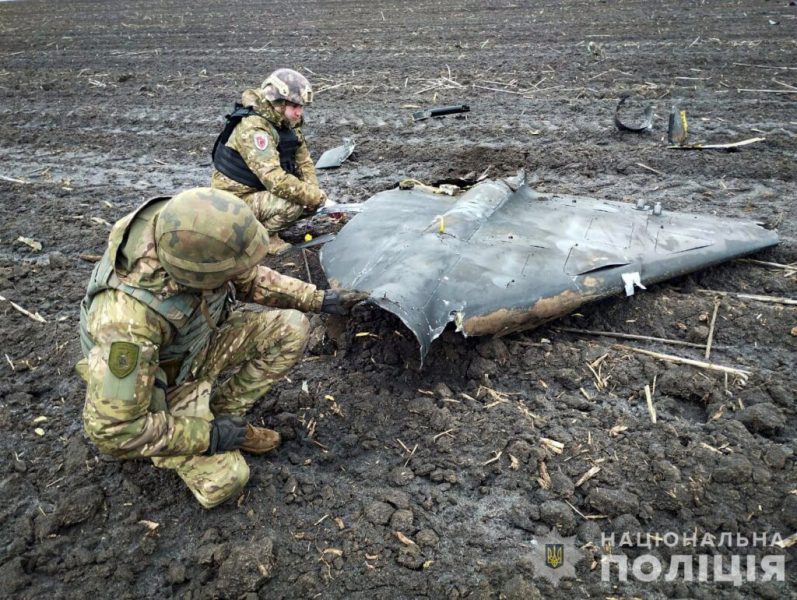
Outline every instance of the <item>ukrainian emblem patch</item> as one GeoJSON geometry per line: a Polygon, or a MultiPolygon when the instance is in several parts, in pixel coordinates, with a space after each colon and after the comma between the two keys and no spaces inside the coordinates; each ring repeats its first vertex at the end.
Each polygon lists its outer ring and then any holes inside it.
{"type": "Polygon", "coordinates": [[[120,379],[127,377],[137,366],[139,354],[139,347],[135,343],[118,341],[111,344],[108,362],[109,369],[113,375],[120,379]]]}
{"type": "Polygon", "coordinates": [[[255,133],[253,139],[255,147],[259,150],[264,151],[268,146],[268,138],[265,134],[261,133],[255,133]]]}
{"type": "Polygon", "coordinates": [[[564,539],[554,528],[545,536],[533,540],[532,551],[530,558],[534,566],[535,575],[546,579],[555,586],[563,579],[576,577],[575,565],[584,558],[582,551],[578,549],[575,543],[575,535],[564,539]]]}
{"type": "Polygon", "coordinates": [[[545,565],[551,568],[556,569],[562,566],[564,559],[564,545],[560,543],[554,543],[552,544],[545,544],[545,565]]]}

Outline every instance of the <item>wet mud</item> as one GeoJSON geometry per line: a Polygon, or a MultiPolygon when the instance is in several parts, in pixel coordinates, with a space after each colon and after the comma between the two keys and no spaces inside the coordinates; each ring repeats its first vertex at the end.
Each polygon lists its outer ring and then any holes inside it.
{"type": "MultiPolygon", "coordinates": [[[[290,66],[306,72],[317,90],[305,130],[315,157],[353,135],[358,149],[341,168],[320,174],[322,185],[336,201],[361,201],[409,176],[427,182],[451,177],[512,175],[523,167],[536,189],[625,201],[661,202],[665,209],[749,219],[778,227],[781,244],[753,258],[770,263],[795,264],[796,7],[790,2],[362,2],[224,3],[179,1],[110,3],[25,1],[0,3],[0,296],[0,465],[0,597],[29,598],[631,598],[787,598],[797,593],[794,548],[744,548],[742,554],[785,555],[785,581],[731,583],[683,579],[601,581],[601,562],[612,552],[632,559],[651,551],[636,544],[604,546],[604,536],[642,533],[792,535],[797,527],[795,305],[741,299],[736,293],[796,298],[795,271],[739,260],[591,305],[538,329],[501,338],[466,338],[449,329],[433,345],[421,371],[414,338],[396,318],[372,307],[360,307],[351,319],[316,316],[308,355],[258,406],[251,418],[280,429],[286,441],[275,455],[248,458],[253,478],[239,499],[211,511],[202,510],[175,475],[143,461],[118,462],[99,455],[83,436],[80,418],[84,389],[72,368],[79,357],[78,304],[111,225],[145,198],[209,183],[212,141],[241,89],[259,83],[274,67],[290,66]],[[531,559],[532,540],[555,528],[583,548],[575,579],[546,582],[531,559]],[[690,141],[712,143],[767,138],[735,152],[667,150],[666,117],[676,99],[688,111],[690,141]],[[657,359],[616,344],[703,361],[708,333],[713,337],[709,362],[750,372],[747,378],[657,359]],[[622,134],[612,123],[622,93],[634,94],[622,117],[637,124],[647,102],[655,103],[652,132],[622,134]],[[469,103],[470,113],[413,123],[415,109],[469,103]],[[616,332],[688,342],[693,346],[575,334],[572,329],[616,332]],[[658,419],[652,423],[644,391],[647,384],[658,419]],[[11,306],[11,301],[46,321],[38,322],[11,306]]],[[[269,260],[270,267],[325,285],[315,249],[269,260]]],[[[287,232],[292,241],[340,227],[340,223],[312,221],[287,232]]],[[[661,545],[652,550],[666,567],[679,549],[661,545]]],[[[720,546],[689,551],[729,556],[738,550],[720,546]]]]}

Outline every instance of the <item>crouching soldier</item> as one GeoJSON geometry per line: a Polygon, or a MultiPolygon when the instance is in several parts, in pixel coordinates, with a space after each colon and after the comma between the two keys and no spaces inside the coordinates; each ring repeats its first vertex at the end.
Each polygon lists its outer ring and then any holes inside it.
{"type": "Polygon", "coordinates": [[[153,198],[114,225],[105,253],[93,272],[81,307],[80,336],[84,359],[77,366],[88,386],[83,415],[85,432],[101,451],[119,458],[151,457],[156,466],[175,470],[204,508],[211,508],[238,494],[249,478],[249,469],[239,450],[262,455],[280,444],[278,432],[248,424],[242,417],[302,357],[310,325],[301,310],[345,314],[366,294],[342,290],[325,290],[258,265],[267,253],[269,235],[244,202],[228,192],[199,187],[168,198],[153,198]],[[285,310],[259,311],[233,310],[235,298],[285,310]],[[216,381],[224,371],[234,373],[224,381],[216,381]]]}
{"type": "Polygon", "coordinates": [[[215,142],[212,154],[214,167],[211,182],[213,188],[229,191],[244,200],[252,209],[256,217],[268,230],[271,241],[271,254],[281,254],[290,248],[290,244],[278,237],[277,232],[287,227],[303,216],[311,215],[326,202],[326,195],[319,187],[314,168],[302,130],[304,107],[312,103],[312,89],[307,79],[298,72],[285,68],[274,71],[258,89],[248,89],[243,92],[241,101],[227,117],[226,126],[215,142]]]}

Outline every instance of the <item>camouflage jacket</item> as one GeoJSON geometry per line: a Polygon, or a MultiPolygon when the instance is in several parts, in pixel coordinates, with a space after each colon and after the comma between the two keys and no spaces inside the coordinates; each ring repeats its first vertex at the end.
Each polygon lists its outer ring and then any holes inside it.
{"type": "Polygon", "coordinates": [[[96,266],[81,308],[81,343],[86,358],[78,364],[77,370],[87,382],[87,395],[83,415],[85,431],[101,451],[121,458],[199,454],[206,450],[209,442],[210,423],[198,417],[175,416],[166,411],[165,392],[170,386],[189,381],[202,363],[212,334],[230,313],[233,289],[241,299],[265,305],[307,311],[319,311],[324,293],[313,285],[280,274],[266,267],[256,266],[220,289],[203,292],[178,286],[160,265],[155,248],[153,219],[166,199],[153,199],[114,225],[103,259],[96,266]]]}
{"type": "MultiPolygon", "coordinates": [[[[260,180],[268,191],[274,195],[293,203],[313,208],[321,205],[322,199],[315,171],[300,124],[293,128],[299,141],[295,159],[298,176],[291,175],[281,168],[278,150],[279,136],[276,127],[289,125],[288,121],[276,111],[269,101],[264,98],[259,90],[249,89],[242,93],[242,104],[257,111],[260,116],[251,116],[243,118],[235,128],[226,145],[239,153],[249,168],[260,180]]],[[[211,181],[212,187],[231,192],[240,197],[256,192],[256,189],[232,180],[214,168],[211,181]]]]}

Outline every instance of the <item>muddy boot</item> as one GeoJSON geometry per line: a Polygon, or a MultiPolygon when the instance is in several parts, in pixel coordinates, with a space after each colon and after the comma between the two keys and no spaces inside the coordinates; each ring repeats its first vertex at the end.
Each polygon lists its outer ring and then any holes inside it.
{"type": "Polygon", "coordinates": [[[269,234],[270,241],[269,242],[268,254],[273,255],[280,255],[286,252],[291,249],[292,245],[282,239],[276,234],[269,234]]]}
{"type": "Polygon", "coordinates": [[[280,434],[276,431],[265,428],[258,427],[248,424],[244,440],[240,447],[241,450],[253,454],[263,454],[269,452],[279,446],[281,439],[280,434]]]}

